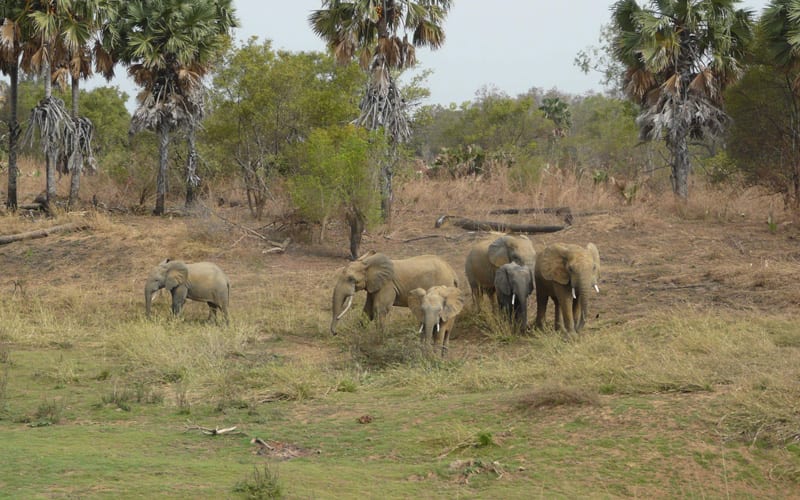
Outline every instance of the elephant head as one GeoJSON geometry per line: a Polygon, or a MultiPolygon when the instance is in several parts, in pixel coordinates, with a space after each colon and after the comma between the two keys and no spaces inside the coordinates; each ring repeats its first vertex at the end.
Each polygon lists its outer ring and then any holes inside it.
{"type": "Polygon", "coordinates": [[[209,306],[210,310],[209,318],[216,317],[217,309],[222,310],[226,321],[229,321],[228,308],[230,289],[230,283],[224,272],[215,264],[208,262],[187,263],[167,259],[154,267],[149,276],[145,285],[145,293],[146,315],[150,315],[152,299],[155,292],[163,288],[169,291],[172,297],[172,311],[176,316],[180,313],[186,299],[204,302],[209,306]]]}
{"type": "MultiPolygon", "coordinates": [[[[336,327],[338,322],[351,307],[353,298],[357,291],[365,290],[370,294],[376,293],[394,278],[394,266],[392,260],[383,254],[369,253],[352,262],[342,270],[334,287],[332,310],[332,318],[330,329],[332,334],[336,336],[336,327]]],[[[371,314],[371,310],[365,306],[366,313],[371,314]]]]}
{"type": "Polygon", "coordinates": [[[145,290],[146,316],[150,317],[152,299],[156,292],[161,289],[166,289],[171,293],[181,286],[186,287],[189,273],[188,268],[184,262],[167,259],[152,269],[146,283],[145,290]]]}
{"type": "Polygon", "coordinates": [[[533,269],[535,265],[536,254],[531,241],[527,236],[507,234],[491,240],[485,240],[474,244],[466,258],[465,271],[475,303],[480,308],[480,298],[484,292],[491,297],[494,292],[494,281],[496,270],[506,263],[513,262],[533,269]]]}
{"type": "Polygon", "coordinates": [[[510,262],[500,267],[496,272],[494,282],[498,304],[502,310],[507,314],[517,330],[524,333],[527,326],[527,307],[528,299],[534,289],[534,270],[527,266],[520,265],[515,262],[510,262]]]}
{"type": "Polygon", "coordinates": [[[488,247],[488,258],[492,265],[496,268],[510,262],[514,262],[520,265],[527,266],[533,269],[535,264],[536,254],[531,241],[526,235],[514,235],[508,234],[494,240],[488,247]]]}
{"type": "MultiPolygon", "coordinates": [[[[600,260],[599,251],[593,243],[589,243],[585,248],[578,245],[568,244],[556,244],[548,246],[537,258],[535,274],[537,278],[537,303],[542,307],[539,297],[539,283],[546,284],[543,288],[549,288],[551,296],[558,300],[556,313],[560,307],[564,321],[567,331],[578,331],[584,325],[588,309],[588,297],[592,288],[599,293],[600,260]]],[[[548,299],[544,297],[544,308],[548,299]]],[[[539,323],[539,315],[537,311],[537,323],[539,323]]]]}
{"type": "Polygon", "coordinates": [[[454,324],[456,317],[463,308],[463,300],[461,292],[457,287],[449,286],[434,286],[426,290],[422,288],[417,288],[410,291],[408,297],[408,305],[420,325],[419,333],[422,344],[432,340],[434,346],[441,345],[443,357],[446,351],[450,333],[454,324]]]}

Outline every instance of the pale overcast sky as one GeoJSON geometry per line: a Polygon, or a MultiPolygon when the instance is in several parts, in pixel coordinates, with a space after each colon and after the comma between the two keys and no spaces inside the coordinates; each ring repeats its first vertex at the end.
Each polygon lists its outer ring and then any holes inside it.
{"type": "MultiPolygon", "coordinates": [[[[418,68],[432,69],[433,73],[426,82],[432,94],[428,102],[444,105],[472,100],[479,89],[487,85],[514,97],[535,86],[546,90],[554,88],[573,94],[602,90],[598,74],[584,75],[572,62],[580,50],[599,43],[600,27],[610,21],[610,8],[614,1],[604,0],[454,0],[445,24],[446,42],[438,51],[418,50],[418,68]]],[[[246,40],[252,36],[273,41],[273,48],[294,51],[325,51],[325,45],[312,32],[307,20],[310,12],[321,7],[321,0],[233,0],[241,26],[235,33],[237,39],[246,40]]],[[[758,16],[769,0],[743,0],[738,7],[752,9],[758,16]]],[[[111,82],[132,96],[136,93],[135,86],[123,78],[111,82]]],[[[95,78],[91,85],[106,85],[104,80],[95,78]]],[[[119,68],[116,73],[124,76],[125,68],[119,68]]]]}

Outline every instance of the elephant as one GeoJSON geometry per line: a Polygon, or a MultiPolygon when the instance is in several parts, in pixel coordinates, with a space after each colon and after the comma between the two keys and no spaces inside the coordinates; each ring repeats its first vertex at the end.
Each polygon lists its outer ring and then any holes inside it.
{"type": "Polygon", "coordinates": [[[552,297],[555,307],[555,330],[565,330],[567,334],[577,333],[585,324],[588,307],[589,289],[594,288],[599,294],[600,260],[599,251],[593,243],[589,243],[586,248],[573,244],[558,244],[549,245],[538,255],[534,272],[537,303],[536,328],[543,329],[548,299],[552,297]]]}
{"type": "Polygon", "coordinates": [[[172,295],[172,311],[175,316],[179,315],[187,298],[193,300],[207,303],[210,309],[209,318],[217,319],[217,310],[221,310],[225,317],[225,323],[229,323],[228,307],[229,303],[230,287],[229,279],[217,265],[209,262],[188,263],[167,259],[153,268],[147,280],[145,287],[146,316],[150,316],[152,297],[159,290],[165,287],[172,295]]]}
{"type": "Polygon", "coordinates": [[[431,340],[434,347],[441,345],[441,354],[443,358],[448,348],[449,337],[455,322],[456,317],[463,308],[463,300],[461,292],[456,286],[433,286],[427,290],[421,288],[417,288],[410,291],[408,297],[408,305],[416,319],[420,322],[420,341],[424,345],[431,340]]]}
{"type": "Polygon", "coordinates": [[[513,262],[533,269],[535,265],[536,254],[531,241],[527,236],[507,234],[502,236],[484,240],[473,245],[467,256],[465,264],[465,271],[472,293],[473,301],[480,310],[480,302],[484,293],[492,299],[495,289],[494,280],[497,269],[506,263],[513,262]]]}
{"type": "Polygon", "coordinates": [[[411,290],[418,288],[427,289],[435,285],[458,286],[458,280],[455,272],[447,262],[435,255],[422,255],[405,259],[393,260],[381,253],[369,253],[352,262],[341,271],[333,290],[331,332],[335,336],[338,322],[350,308],[354,294],[358,291],[366,290],[367,296],[363,309],[370,321],[375,319],[380,328],[392,305],[408,308],[408,297],[411,290]]]}
{"type": "Polygon", "coordinates": [[[534,289],[534,270],[527,266],[518,265],[515,261],[500,266],[495,275],[494,283],[498,305],[503,313],[507,315],[515,330],[519,333],[525,333],[527,329],[527,318],[528,300],[534,289]]]}

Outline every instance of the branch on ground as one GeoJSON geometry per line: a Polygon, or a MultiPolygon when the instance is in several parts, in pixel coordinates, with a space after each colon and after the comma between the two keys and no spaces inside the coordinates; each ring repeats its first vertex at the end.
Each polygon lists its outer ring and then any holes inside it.
{"type": "Polygon", "coordinates": [[[518,224],[495,221],[482,221],[453,216],[443,215],[436,220],[435,227],[439,228],[447,222],[466,230],[475,231],[498,231],[505,232],[526,233],[530,234],[535,233],[550,233],[560,231],[569,226],[567,225],[562,226],[544,225],[518,224]]]}

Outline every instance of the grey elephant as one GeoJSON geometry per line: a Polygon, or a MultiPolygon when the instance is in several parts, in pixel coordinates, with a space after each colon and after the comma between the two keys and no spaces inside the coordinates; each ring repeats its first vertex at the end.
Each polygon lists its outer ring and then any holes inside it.
{"type": "Polygon", "coordinates": [[[474,302],[479,310],[481,298],[485,294],[492,298],[495,290],[494,282],[496,271],[504,264],[512,262],[532,268],[535,266],[536,254],[531,241],[527,236],[507,234],[499,237],[495,237],[478,242],[472,246],[467,256],[465,264],[465,271],[474,302]]]}
{"type": "Polygon", "coordinates": [[[588,297],[592,288],[599,293],[600,263],[599,251],[593,243],[589,243],[585,248],[575,244],[554,244],[547,247],[538,255],[534,272],[537,302],[536,328],[543,328],[548,300],[552,299],[555,306],[555,330],[564,330],[569,334],[576,333],[584,326],[588,309],[588,297]]]}
{"type": "Polygon", "coordinates": [[[335,336],[338,322],[350,308],[355,293],[366,289],[367,295],[363,310],[370,320],[376,320],[380,328],[392,305],[408,308],[408,297],[411,290],[418,288],[427,289],[437,285],[458,286],[457,274],[445,260],[433,255],[422,255],[405,259],[393,260],[381,253],[370,253],[352,262],[341,271],[333,290],[331,332],[335,336]]]}
{"type": "Polygon", "coordinates": [[[500,267],[496,272],[494,283],[498,305],[505,316],[506,315],[517,333],[526,333],[528,320],[527,312],[528,308],[528,300],[534,289],[534,270],[527,266],[520,265],[515,262],[510,262],[500,267]]]}
{"type": "Polygon", "coordinates": [[[215,264],[207,262],[188,263],[167,259],[153,268],[147,280],[144,291],[145,295],[146,315],[150,316],[152,298],[155,293],[162,288],[168,290],[172,297],[172,311],[174,315],[180,314],[186,299],[207,303],[210,309],[209,318],[217,319],[217,310],[221,310],[225,318],[225,322],[229,324],[229,316],[228,311],[230,291],[230,283],[228,278],[222,270],[215,264]]]}
{"type": "Polygon", "coordinates": [[[435,286],[428,289],[418,288],[411,290],[408,297],[408,305],[420,325],[420,340],[423,345],[432,342],[433,347],[441,346],[441,355],[444,357],[448,348],[449,337],[455,323],[456,317],[463,308],[463,299],[461,291],[455,286],[435,286]]]}

